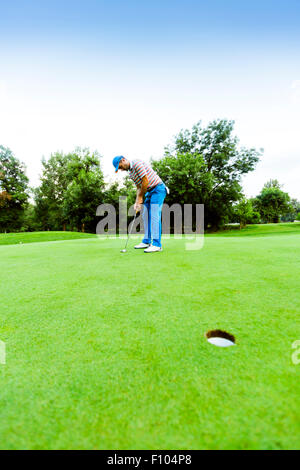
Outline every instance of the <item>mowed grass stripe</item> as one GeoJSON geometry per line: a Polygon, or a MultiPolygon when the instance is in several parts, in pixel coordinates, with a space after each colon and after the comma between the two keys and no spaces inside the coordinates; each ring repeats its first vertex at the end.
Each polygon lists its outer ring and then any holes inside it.
{"type": "Polygon", "coordinates": [[[17,244],[42,242],[67,240],[80,239],[92,238],[96,238],[96,234],[83,233],[79,232],[48,231],[44,232],[10,233],[6,234],[0,233],[0,245],[13,245],[17,244]]]}

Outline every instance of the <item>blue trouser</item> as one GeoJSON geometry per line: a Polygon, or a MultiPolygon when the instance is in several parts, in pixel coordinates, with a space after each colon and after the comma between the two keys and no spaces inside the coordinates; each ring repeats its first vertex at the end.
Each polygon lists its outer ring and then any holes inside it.
{"type": "Polygon", "coordinates": [[[161,219],[162,209],[163,203],[167,193],[167,189],[163,182],[161,183],[145,194],[143,214],[143,218],[145,234],[144,236],[143,243],[151,244],[151,239],[153,239],[152,245],[156,246],[161,247],[161,219]]]}

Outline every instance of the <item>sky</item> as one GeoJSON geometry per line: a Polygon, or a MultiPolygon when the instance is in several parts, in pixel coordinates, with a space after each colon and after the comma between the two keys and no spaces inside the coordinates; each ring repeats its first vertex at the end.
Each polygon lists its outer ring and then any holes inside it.
{"type": "Polygon", "coordinates": [[[102,156],[102,165],[107,181],[116,179],[111,162],[114,155],[123,155],[129,159],[140,158],[147,161],[162,157],[166,146],[172,143],[174,136],[182,129],[190,128],[199,121],[206,125],[213,119],[235,120],[235,132],[242,146],[265,150],[255,171],[244,177],[242,183],[246,197],[256,196],[269,179],[278,179],[290,196],[300,200],[300,143],[300,0],[153,0],[149,1],[123,0],[0,0],[0,144],[10,148],[19,159],[25,162],[31,186],[38,186],[41,169],[41,158],[57,151],[68,152],[79,146],[99,151],[102,156]]]}

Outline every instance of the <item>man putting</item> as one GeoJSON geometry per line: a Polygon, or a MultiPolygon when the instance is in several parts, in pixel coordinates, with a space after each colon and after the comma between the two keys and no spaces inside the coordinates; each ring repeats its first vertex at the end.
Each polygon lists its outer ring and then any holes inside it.
{"type": "Polygon", "coordinates": [[[136,212],[141,211],[143,204],[143,217],[145,233],[144,237],[141,243],[135,246],[136,249],[144,249],[144,253],[150,253],[162,251],[161,242],[161,216],[163,203],[167,193],[167,188],[158,175],[148,164],[140,160],[136,160],[130,161],[122,156],[117,156],[113,159],[113,163],[116,173],[119,169],[122,171],[128,171],[130,177],[137,186],[137,193],[134,208],[136,212]]]}

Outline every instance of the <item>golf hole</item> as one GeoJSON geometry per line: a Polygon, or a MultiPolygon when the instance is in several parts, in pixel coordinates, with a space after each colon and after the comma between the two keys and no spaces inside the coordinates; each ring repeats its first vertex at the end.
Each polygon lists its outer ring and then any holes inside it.
{"type": "Polygon", "coordinates": [[[219,347],[227,347],[235,345],[235,337],[231,334],[225,331],[221,330],[211,330],[206,333],[206,338],[209,343],[219,347]]]}

